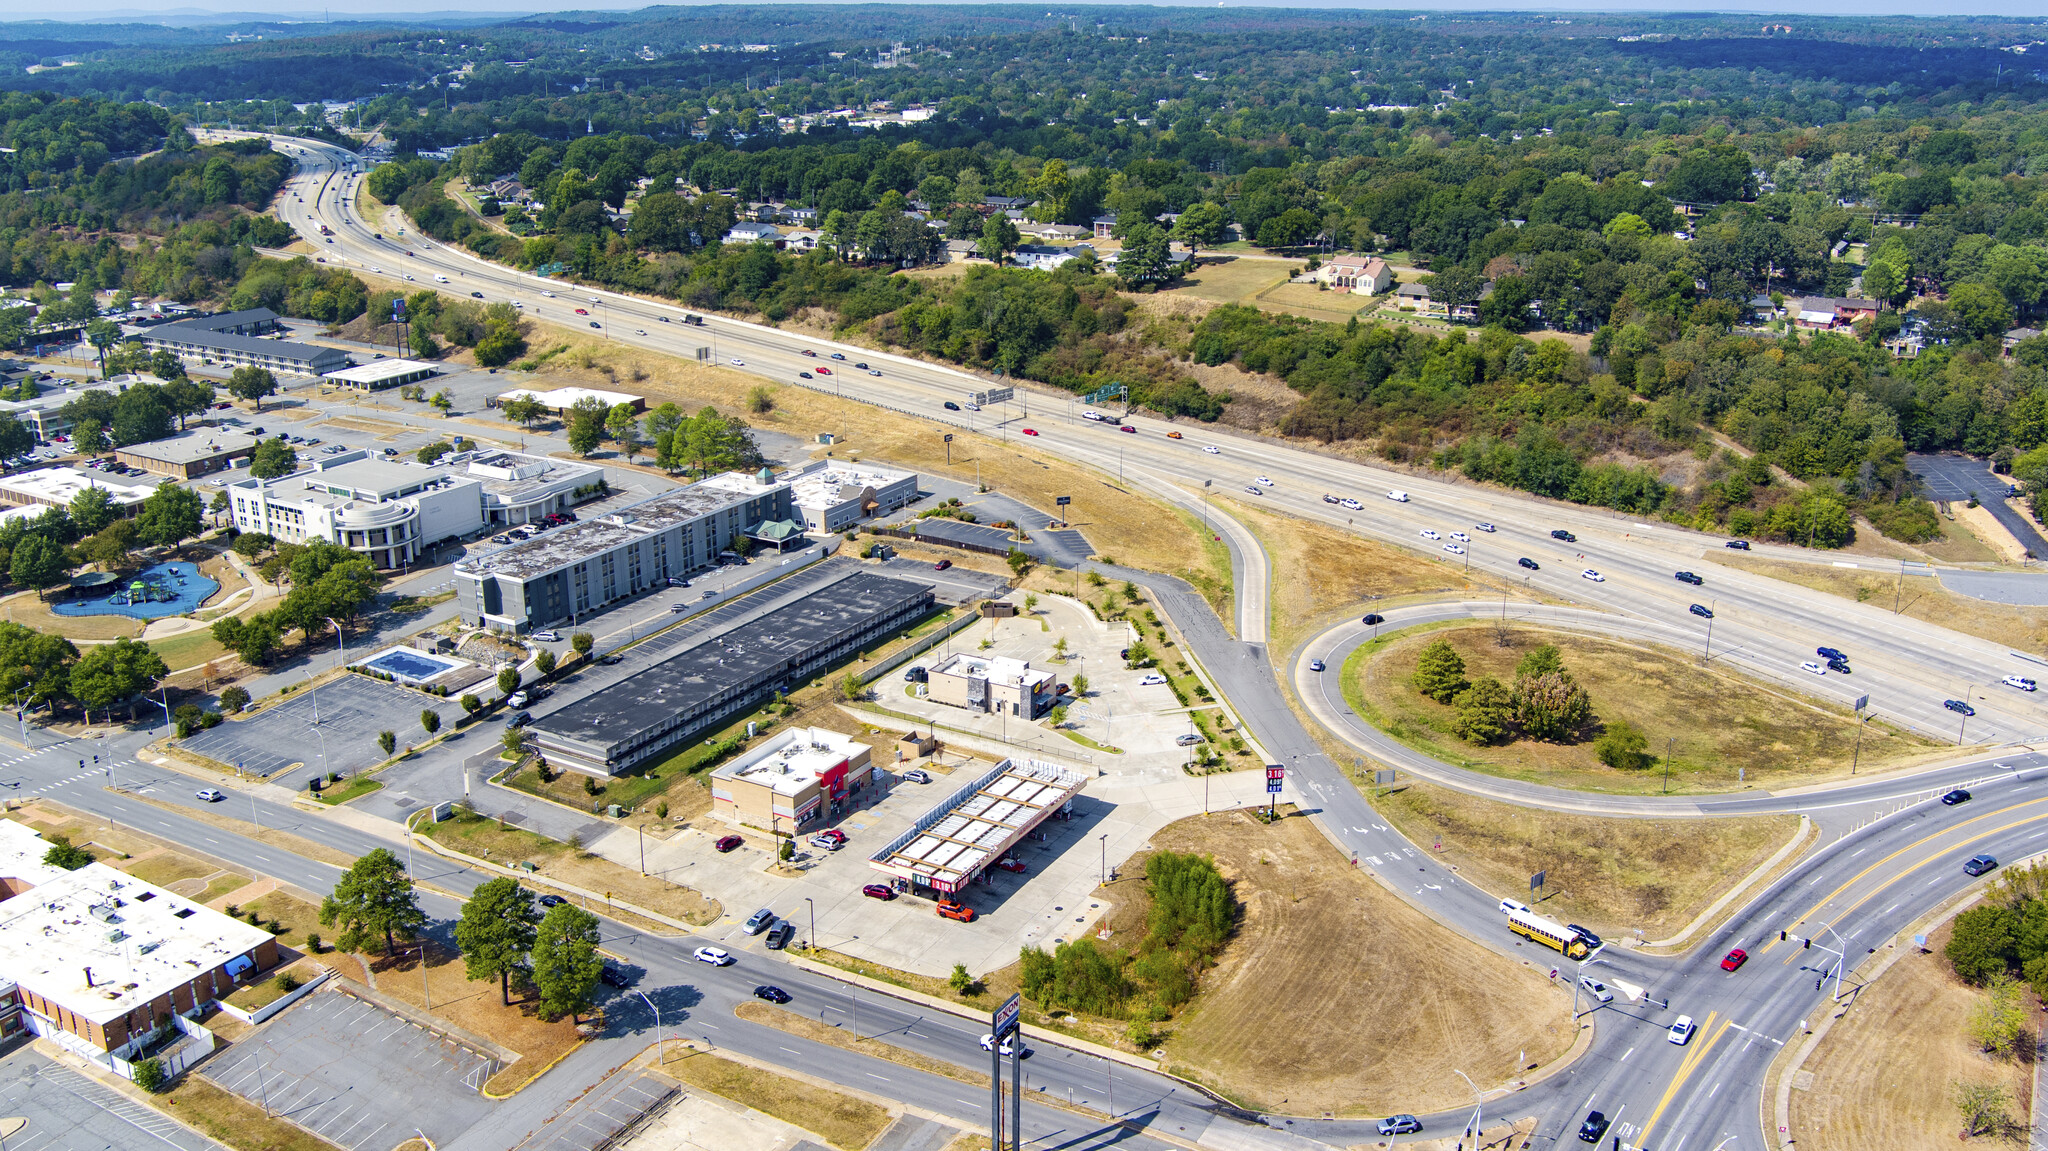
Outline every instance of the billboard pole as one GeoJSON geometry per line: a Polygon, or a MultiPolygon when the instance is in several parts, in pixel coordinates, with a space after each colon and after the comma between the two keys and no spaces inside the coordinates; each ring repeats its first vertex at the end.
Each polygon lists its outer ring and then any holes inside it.
{"type": "Polygon", "coordinates": [[[989,1045],[991,1057],[991,1076],[990,1151],[1003,1151],[1002,1047],[1013,1031],[1017,1034],[1013,1047],[1012,1151],[1021,1147],[1021,1028],[1018,1023],[1021,1011],[1021,995],[1014,993],[992,1013],[989,1045]]]}

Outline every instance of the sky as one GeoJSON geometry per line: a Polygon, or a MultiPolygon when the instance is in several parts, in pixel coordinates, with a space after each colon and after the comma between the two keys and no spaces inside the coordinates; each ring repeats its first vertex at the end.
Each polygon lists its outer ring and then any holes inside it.
{"type": "MultiPolygon", "coordinates": [[[[127,0],[71,0],[58,12],[45,0],[0,0],[0,20],[71,19],[126,19],[140,21],[205,22],[208,16],[243,14],[253,20],[402,16],[415,21],[445,15],[469,18],[490,14],[517,15],[573,9],[630,11],[648,6],[647,0],[576,0],[572,3],[548,3],[543,0],[431,0],[431,11],[423,13],[417,0],[273,0],[258,10],[246,0],[194,4],[189,0],[167,0],[159,5],[127,0]]],[[[2038,18],[2048,14],[2045,0],[1860,0],[1849,13],[1838,0],[1580,0],[1523,0],[1513,3],[1490,0],[1402,0],[1382,4],[1350,0],[1283,0],[1273,3],[1232,3],[1241,6],[1427,11],[1543,11],[1718,12],[1772,14],[1927,16],[1980,15],[2038,18]]],[[[1076,0],[1063,0],[1062,7],[1076,6],[1076,0]]]]}

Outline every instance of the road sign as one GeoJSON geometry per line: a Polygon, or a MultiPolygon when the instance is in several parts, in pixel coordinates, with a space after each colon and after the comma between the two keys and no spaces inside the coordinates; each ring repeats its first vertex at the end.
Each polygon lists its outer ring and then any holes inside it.
{"type": "Polygon", "coordinates": [[[1056,506],[1069,506],[1071,503],[1071,496],[1056,496],[1056,506]]]}
{"type": "Polygon", "coordinates": [[[405,322],[405,302],[403,298],[393,298],[392,303],[392,319],[393,323],[405,322]]]}
{"type": "Polygon", "coordinates": [[[998,1041],[1017,1025],[1021,1009],[1021,995],[1014,993],[991,1015],[991,1031],[998,1041]]]}
{"type": "Polygon", "coordinates": [[[1547,869],[1532,874],[1530,881],[1530,890],[1533,891],[1537,890],[1544,886],[1547,878],[1547,869]]]}
{"type": "Polygon", "coordinates": [[[984,407],[996,404],[1010,402],[1014,397],[1014,388],[1004,387],[971,393],[970,398],[977,404],[984,407]]]}
{"type": "Polygon", "coordinates": [[[1283,789],[1285,772],[1284,766],[1276,765],[1269,765],[1266,769],[1267,781],[1267,791],[1272,794],[1280,793],[1283,789]]]}
{"type": "Polygon", "coordinates": [[[944,442],[948,443],[952,442],[954,438],[954,434],[945,434],[943,437],[944,442]]]}
{"type": "Polygon", "coordinates": [[[435,805],[432,811],[433,822],[442,822],[452,818],[454,809],[453,802],[443,802],[435,805]]]}
{"type": "Polygon", "coordinates": [[[1379,786],[1390,786],[1396,782],[1396,771],[1389,769],[1382,769],[1375,772],[1375,784],[1379,786]]]}
{"type": "Polygon", "coordinates": [[[1867,693],[1857,697],[1852,706],[1852,710],[1859,712],[1864,710],[1869,705],[1869,696],[1867,693]]]}

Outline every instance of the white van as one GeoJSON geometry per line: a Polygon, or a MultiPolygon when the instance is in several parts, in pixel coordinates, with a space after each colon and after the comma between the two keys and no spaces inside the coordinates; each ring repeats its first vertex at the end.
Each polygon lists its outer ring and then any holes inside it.
{"type": "Polygon", "coordinates": [[[444,284],[450,283],[449,278],[444,274],[436,274],[434,278],[436,282],[444,284]]]}
{"type": "Polygon", "coordinates": [[[1399,502],[1409,502],[1410,496],[1404,491],[1394,490],[1387,493],[1387,498],[1392,501],[1399,502]]]}

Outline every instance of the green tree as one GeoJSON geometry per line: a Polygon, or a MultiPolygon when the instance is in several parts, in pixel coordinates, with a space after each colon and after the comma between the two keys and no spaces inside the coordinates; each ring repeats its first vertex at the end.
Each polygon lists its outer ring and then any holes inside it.
{"type": "Polygon", "coordinates": [[[1220,241],[1227,221],[1226,214],[1221,206],[1209,201],[1202,201],[1191,205],[1183,211],[1173,225],[1172,238],[1180,241],[1192,252],[1201,247],[1212,247],[1220,241]]]}
{"type": "Polygon", "coordinates": [[[201,497],[190,489],[174,484],[162,484],[141,504],[135,520],[138,538],[157,547],[174,548],[185,540],[198,536],[203,529],[204,508],[201,497]]]}
{"type": "Polygon", "coordinates": [[[1949,942],[1945,945],[1944,954],[1958,977],[1972,984],[1985,984],[1995,976],[2009,972],[2017,956],[2020,915],[2009,906],[1979,905],[1963,912],[1954,919],[1949,942]]]}
{"type": "Polygon", "coordinates": [[[1019,241],[1019,234],[1015,225],[1000,211],[989,216],[983,227],[976,251],[985,259],[1000,263],[1005,254],[1015,249],[1019,241]]]}
{"type": "Polygon", "coordinates": [[[147,1057],[133,1064],[133,1082],[141,1089],[150,1094],[159,1094],[169,1088],[170,1080],[159,1057],[147,1057]]]}
{"type": "Polygon", "coordinates": [[[420,724],[429,736],[439,731],[441,725],[441,718],[435,710],[429,708],[421,710],[420,719],[420,724]]]}
{"type": "Polygon", "coordinates": [[[499,409],[504,418],[530,427],[533,422],[544,417],[548,412],[546,405],[529,393],[523,393],[499,404],[499,409]]]}
{"type": "Polygon", "coordinates": [[[115,703],[133,698],[152,689],[170,670],[146,642],[118,636],[113,642],[93,645],[72,666],[69,677],[70,692],[89,715],[94,711],[108,712],[115,703]]]}
{"type": "Polygon", "coordinates": [[[383,935],[386,955],[396,953],[396,938],[414,939],[427,923],[427,916],[419,906],[414,884],[395,855],[381,846],[358,858],[338,882],[332,894],[324,899],[318,914],[322,926],[343,928],[334,944],[343,952],[361,951],[376,935],[383,935]]]}
{"type": "Polygon", "coordinates": [[[66,569],[64,550],[62,546],[36,534],[23,536],[13,550],[9,567],[9,577],[17,586],[37,590],[40,601],[44,589],[64,581],[66,569]]]}
{"type": "Polygon", "coordinates": [[[2012,1099],[2010,1091],[2002,1084],[1986,1082],[1968,1083],[1957,1081],[1951,1084],[1952,1099],[1964,1123],[1963,1138],[1996,1133],[2015,1125],[2009,1115],[2012,1099]]]}
{"type": "Polygon", "coordinates": [[[235,369],[225,387],[230,394],[240,400],[253,402],[256,412],[260,413],[263,398],[277,393],[276,377],[268,369],[256,366],[246,366],[235,369]]]}
{"type": "Polygon", "coordinates": [[[509,695],[517,691],[521,682],[520,673],[514,668],[502,668],[496,678],[496,683],[501,695],[509,695]]]}
{"type": "Polygon", "coordinates": [[[1552,742],[1562,742],[1575,736],[1593,717],[1588,695],[1567,672],[1558,671],[1535,676],[1518,676],[1513,692],[1517,718],[1523,732],[1532,738],[1552,742]]]}
{"type": "Polygon", "coordinates": [[[551,675],[557,666],[557,658],[551,650],[544,649],[536,654],[535,665],[540,675],[544,677],[551,675]]]}
{"type": "Polygon", "coordinates": [[[104,426],[98,419],[85,419],[75,422],[72,432],[73,446],[80,452],[86,455],[97,455],[108,450],[109,443],[104,426]]]}
{"type": "Polygon", "coordinates": [[[1437,639],[1424,648],[1419,655],[1414,681],[1417,690],[1440,703],[1450,703],[1467,685],[1464,661],[1446,640],[1437,639]]]}
{"type": "Polygon", "coordinates": [[[43,864],[68,870],[77,870],[95,861],[95,857],[86,849],[73,844],[67,836],[60,833],[52,833],[47,838],[49,846],[42,859],[43,864]]]}
{"type": "Polygon", "coordinates": [[[606,419],[611,409],[596,397],[585,397],[576,402],[568,412],[567,440],[572,451],[587,457],[603,442],[606,434],[606,419]]]}
{"type": "Polygon", "coordinates": [[[1148,222],[1141,222],[1131,226],[1126,233],[1116,266],[1117,280],[1126,289],[1161,284],[1171,278],[1172,272],[1167,236],[1160,228],[1148,222]]]}
{"type": "Polygon", "coordinates": [[[1467,689],[1458,693],[1453,701],[1457,711],[1453,721],[1453,733],[1472,743],[1485,745],[1501,742],[1511,735],[1515,712],[1512,694],[1500,680],[1491,676],[1483,676],[1467,689]]]}
{"type": "Polygon", "coordinates": [[[473,694],[466,693],[459,699],[459,704],[466,714],[473,718],[483,710],[485,703],[481,698],[473,694]]]}
{"type": "Polygon", "coordinates": [[[631,404],[621,403],[610,408],[605,418],[606,433],[631,460],[641,447],[639,436],[639,422],[631,404]]]}
{"type": "Polygon", "coordinates": [[[107,375],[107,351],[121,340],[121,332],[118,324],[111,320],[97,317],[86,324],[85,331],[87,340],[97,353],[100,370],[103,377],[107,375]]]}
{"type": "Polygon", "coordinates": [[[587,631],[578,631],[573,633],[570,638],[570,644],[573,650],[581,657],[588,658],[594,646],[595,635],[587,631]]]}
{"type": "Polygon", "coordinates": [[[1642,732],[1627,721],[1617,720],[1607,724],[1594,743],[1594,752],[1601,762],[1619,770],[1644,770],[1652,765],[1653,757],[1647,753],[1648,740],[1642,732]]]}
{"type": "Polygon", "coordinates": [[[1088,690],[1088,681],[1086,676],[1082,674],[1075,674],[1070,681],[1071,691],[1076,699],[1081,699],[1086,697],[1088,690]]]}
{"type": "Polygon", "coordinates": [[[296,452],[288,442],[281,437],[259,441],[252,452],[250,475],[260,479],[278,478],[289,474],[296,470],[297,461],[296,452]]]}
{"type": "Polygon", "coordinates": [[[543,1014],[553,1019],[567,1014],[573,1020],[592,1005],[603,962],[597,951],[600,940],[600,924],[596,917],[566,901],[549,909],[537,927],[532,948],[532,974],[543,1014]]]}
{"type": "Polygon", "coordinates": [[[478,886],[464,905],[453,933],[464,958],[466,977],[473,981],[497,977],[501,984],[501,1002],[509,1007],[509,982],[512,975],[524,971],[534,948],[541,916],[536,911],[534,895],[510,877],[492,879],[478,886]]]}
{"type": "Polygon", "coordinates": [[[238,685],[233,685],[221,691],[218,698],[221,708],[231,714],[239,713],[247,707],[250,701],[250,692],[238,685]]]}
{"type": "Polygon", "coordinates": [[[79,491],[68,504],[71,518],[81,535],[88,536],[98,533],[120,515],[120,510],[108,490],[96,484],[79,491]]]}
{"type": "Polygon", "coordinates": [[[948,979],[948,985],[955,993],[965,996],[979,995],[984,989],[983,981],[970,974],[963,964],[956,964],[948,979]]]}
{"type": "Polygon", "coordinates": [[[1973,1004],[1966,1026],[1970,1038],[1985,1052],[2001,1057],[2012,1054],[2018,1041],[2027,1029],[2029,1012],[2022,995],[2023,986],[2006,973],[2000,972],[1990,977],[1977,1001],[1973,1004]]]}

